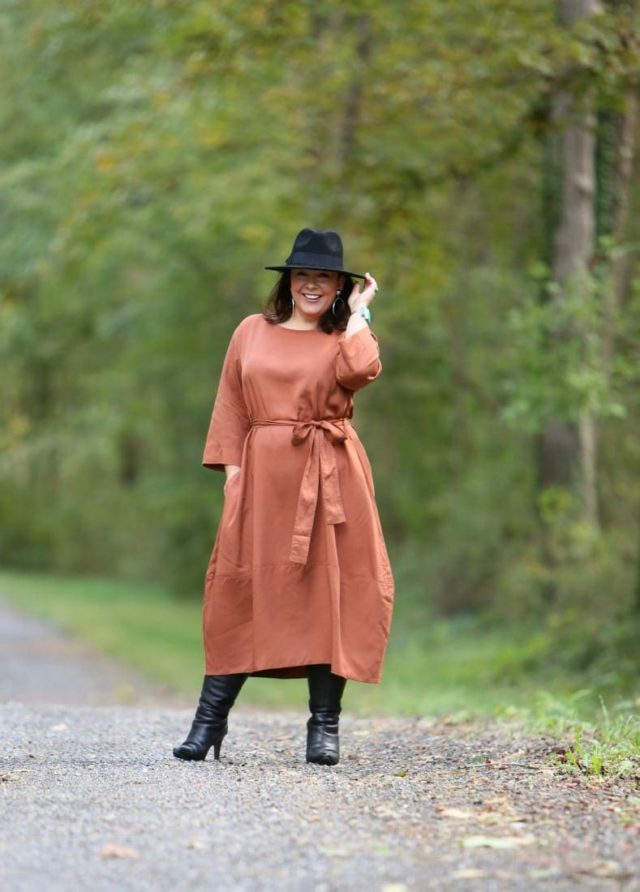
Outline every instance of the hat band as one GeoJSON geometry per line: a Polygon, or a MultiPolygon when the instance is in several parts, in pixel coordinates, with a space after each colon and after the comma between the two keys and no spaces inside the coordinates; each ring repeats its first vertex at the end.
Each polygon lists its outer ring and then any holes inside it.
{"type": "Polygon", "coordinates": [[[320,254],[301,252],[297,252],[290,255],[286,262],[286,266],[292,266],[312,269],[317,268],[326,268],[331,270],[340,271],[343,264],[341,258],[336,258],[326,254],[320,254]]]}

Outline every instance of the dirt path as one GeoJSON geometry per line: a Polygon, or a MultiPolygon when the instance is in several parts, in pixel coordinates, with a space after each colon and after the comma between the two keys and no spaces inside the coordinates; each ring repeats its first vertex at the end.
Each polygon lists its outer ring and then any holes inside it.
{"type": "Polygon", "coordinates": [[[160,685],[154,685],[132,670],[104,657],[93,648],[49,622],[29,615],[0,599],[0,703],[14,700],[26,704],[43,704],[98,705],[120,703],[137,704],[188,705],[180,695],[160,685]]]}
{"type": "MultiPolygon", "coordinates": [[[[185,763],[172,757],[171,747],[185,736],[193,710],[145,702],[159,692],[138,687],[142,705],[76,705],[44,697],[48,677],[55,678],[55,694],[62,690],[60,678],[51,670],[34,687],[29,679],[37,649],[32,639],[21,667],[18,647],[9,655],[14,681],[10,698],[0,708],[0,886],[12,892],[72,890],[79,886],[96,890],[267,890],[399,892],[406,890],[640,890],[640,797],[632,782],[607,780],[597,784],[561,773],[549,763],[550,738],[524,736],[517,727],[497,723],[449,724],[424,718],[406,719],[343,717],[341,738],[343,757],[336,769],[304,764],[304,713],[235,709],[220,762],[185,763]],[[29,693],[21,701],[16,681],[29,693]]],[[[104,689],[102,668],[93,688],[86,677],[94,661],[79,659],[74,682],[73,657],[67,654],[64,672],[70,686],[103,703],[120,669],[111,666],[104,689]]],[[[6,630],[0,637],[4,669],[6,630]]]]}

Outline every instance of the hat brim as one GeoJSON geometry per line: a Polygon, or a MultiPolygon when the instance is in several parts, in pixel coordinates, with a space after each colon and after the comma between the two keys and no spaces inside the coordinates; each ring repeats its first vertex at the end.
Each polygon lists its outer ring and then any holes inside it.
{"type": "Polygon", "coordinates": [[[333,267],[315,264],[311,266],[305,266],[297,264],[291,264],[293,265],[270,266],[263,267],[267,270],[283,272],[284,271],[303,268],[331,271],[348,276],[358,278],[365,279],[364,275],[349,271],[338,269],[333,267]]]}

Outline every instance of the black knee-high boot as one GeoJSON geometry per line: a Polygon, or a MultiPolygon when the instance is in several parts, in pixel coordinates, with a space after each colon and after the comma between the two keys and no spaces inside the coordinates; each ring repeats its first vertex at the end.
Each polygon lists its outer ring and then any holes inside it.
{"type": "Polygon", "coordinates": [[[346,683],[346,679],[331,672],[328,664],[308,666],[309,707],[311,716],[307,723],[307,744],[306,761],[326,765],[336,765],[339,760],[339,741],[338,728],[342,697],[346,683]]]}
{"type": "Polygon", "coordinates": [[[204,675],[203,686],[195,716],[190,732],[184,742],[173,750],[174,756],[186,760],[204,760],[211,746],[214,745],[214,759],[219,759],[221,744],[228,728],[227,721],[228,714],[248,674],[204,675]]]}

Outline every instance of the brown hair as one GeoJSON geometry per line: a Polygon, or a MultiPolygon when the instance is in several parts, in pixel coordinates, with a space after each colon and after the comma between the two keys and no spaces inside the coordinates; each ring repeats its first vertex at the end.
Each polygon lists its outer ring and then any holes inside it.
{"type": "MultiPolygon", "coordinates": [[[[288,320],[292,314],[292,301],[290,287],[290,270],[284,270],[269,295],[263,311],[264,319],[273,324],[279,324],[288,320]]],[[[353,278],[345,274],[342,289],[335,302],[320,318],[318,327],[326,333],[330,333],[335,330],[345,331],[350,314],[348,299],[354,286],[353,278]],[[335,313],[332,309],[335,305],[335,313]]]]}

